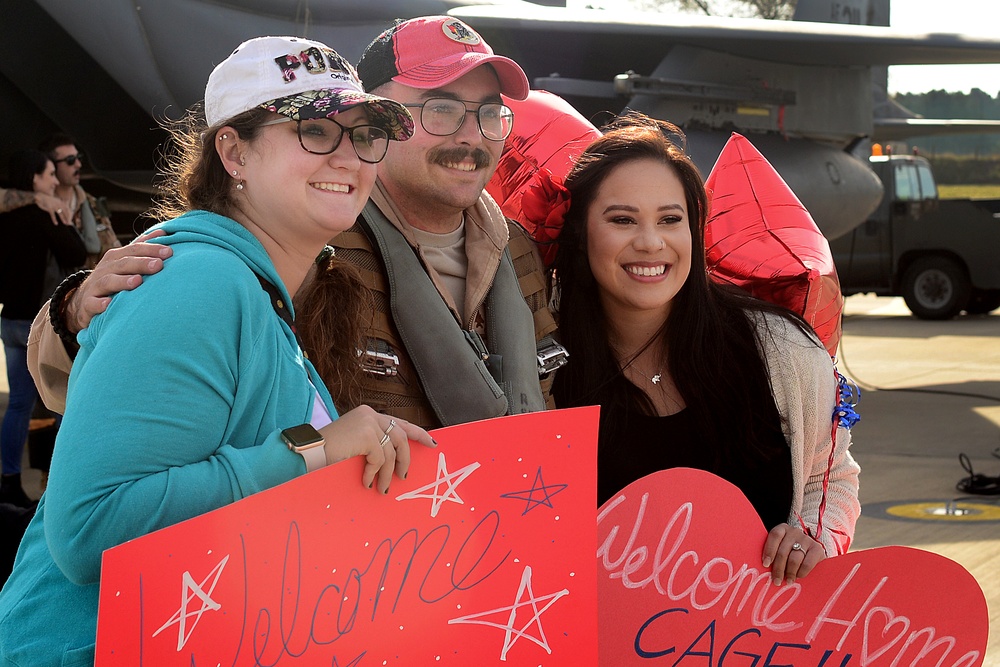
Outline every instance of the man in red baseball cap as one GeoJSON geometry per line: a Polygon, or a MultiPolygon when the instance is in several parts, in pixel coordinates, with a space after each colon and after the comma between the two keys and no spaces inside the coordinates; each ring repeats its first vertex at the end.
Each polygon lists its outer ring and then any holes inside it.
{"type": "Polygon", "coordinates": [[[376,319],[369,332],[368,360],[379,354],[391,364],[387,372],[366,374],[361,402],[429,427],[543,409],[545,404],[539,384],[539,355],[555,345],[550,336],[556,327],[546,305],[545,282],[533,244],[517,223],[509,223],[484,188],[494,172],[515,118],[503,96],[522,101],[530,90],[526,76],[515,62],[496,53],[472,27],[452,17],[430,16],[399,22],[370,42],[357,68],[365,90],[402,102],[418,122],[407,146],[392,146],[379,168],[375,190],[357,226],[332,240],[338,255],[367,272],[366,284],[375,286],[376,319]]]}
{"type": "MultiPolygon", "coordinates": [[[[402,102],[416,119],[414,135],[406,142],[392,142],[379,168],[377,184],[357,225],[331,240],[337,255],[319,260],[315,282],[295,299],[300,332],[320,373],[330,341],[319,340],[338,286],[324,281],[333,263],[346,261],[359,270],[376,308],[360,353],[363,369],[359,402],[427,428],[544,409],[550,372],[566,355],[551,337],[556,327],[547,307],[546,281],[533,242],[518,224],[507,220],[484,188],[494,172],[515,118],[503,98],[524,99],[530,89],[525,74],[515,62],[496,53],[474,29],[454,17],[432,16],[398,22],[369,44],[356,68],[366,91],[402,102]]],[[[109,294],[138,285],[138,275],[156,271],[162,262],[140,245],[104,264],[55,313],[72,313],[60,329],[73,334],[106,306],[109,294]]],[[[60,406],[69,359],[52,358],[63,349],[43,309],[29,362],[45,403],[60,406]]],[[[323,378],[334,386],[338,377],[323,378]]],[[[354,406],[337,404],[342,411],[354,406]]]]}

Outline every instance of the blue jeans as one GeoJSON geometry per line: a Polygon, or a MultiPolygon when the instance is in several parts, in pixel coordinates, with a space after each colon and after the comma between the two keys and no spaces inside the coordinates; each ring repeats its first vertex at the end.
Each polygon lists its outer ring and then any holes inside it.
{"type": "Polygon", "coordinates": [[[9,391],[9,402],[0,427],[0,454],[2,454],[2,474],[11,474],[20,473],[24,447],[28,434],[31,416],[38,394],[27,366],[27,343],[31,321],[0,318],[0,336],[3,342],[9,391]]]}

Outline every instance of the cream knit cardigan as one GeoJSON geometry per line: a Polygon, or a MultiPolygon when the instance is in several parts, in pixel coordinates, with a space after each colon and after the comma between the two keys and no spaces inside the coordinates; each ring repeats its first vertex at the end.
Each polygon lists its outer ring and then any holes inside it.
{"type": "Polygon", "coordinates": [[[861,509],[858,497],[860,468],[849,452],[851,432],[838,426],[832,462],[830,456],[833,413],[838,403],[838,386],[832,359],[817,339],[806,335],[792,323],[780,316],[754,313],[750,316],[756,324],[775,402],[781,416],[783,432],[791,450],[793,493],[789,524],[798,527],[800,518],[810,532],[824,547],[828,556],[847,553],[861,509]],[[830,470],[821,533],[816,537],[825,474],[830,470]]]}

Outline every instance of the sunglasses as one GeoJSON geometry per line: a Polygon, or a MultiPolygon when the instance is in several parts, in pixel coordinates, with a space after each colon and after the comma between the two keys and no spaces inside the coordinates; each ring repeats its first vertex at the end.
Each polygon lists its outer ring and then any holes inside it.
{"type": "Polygon", "coordinates": [[[61,162],[65,162],[69,166],[74,166],[78,160],[82,163],[83,156],[85,155],[81,152],[58,159],[52,161],[57,164],[61,162]]]}

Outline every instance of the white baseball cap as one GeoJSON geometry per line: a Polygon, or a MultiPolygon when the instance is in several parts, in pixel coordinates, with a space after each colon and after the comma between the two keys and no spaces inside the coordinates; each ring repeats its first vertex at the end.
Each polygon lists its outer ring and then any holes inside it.
{"type": "Polygon", "coordinates": [[[407,109],[397,102],[365,92],[355,70],[347,60],[322,43],[301,38],[267,36],[247,40],[213,70],[206,86],[204,107],[207,122],[210,127],[218,126],[244,112],[257,108],[263,108],[296,120],[329,118],[340,112],[362,104],[366,106],[371,123],[384,129],[392,139],[405,140],[413,134],[413,120],[407,109]]]}

